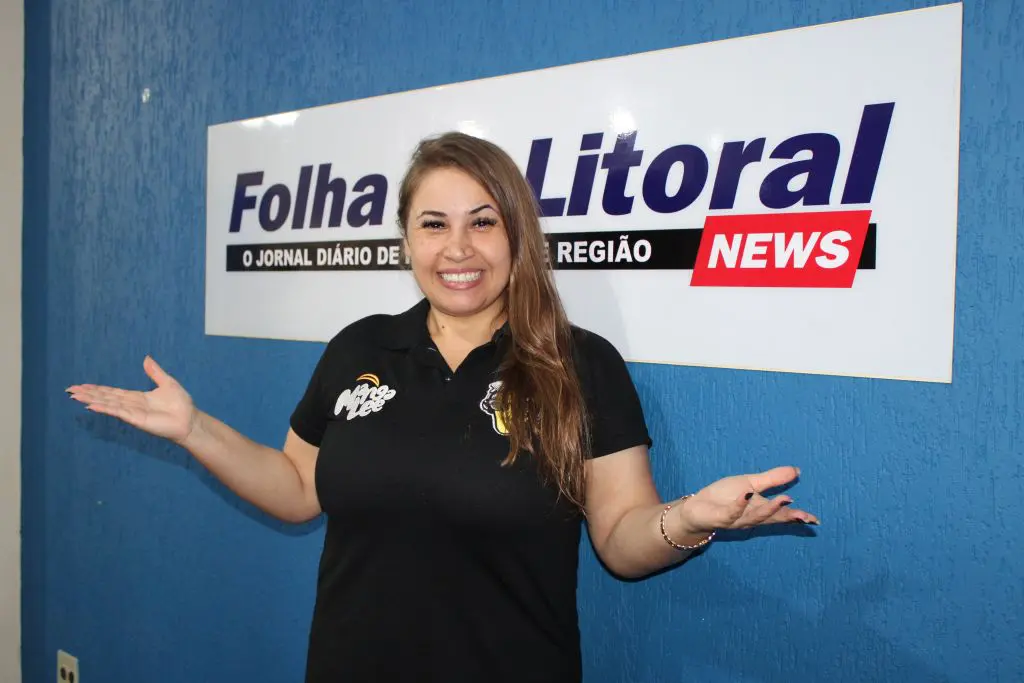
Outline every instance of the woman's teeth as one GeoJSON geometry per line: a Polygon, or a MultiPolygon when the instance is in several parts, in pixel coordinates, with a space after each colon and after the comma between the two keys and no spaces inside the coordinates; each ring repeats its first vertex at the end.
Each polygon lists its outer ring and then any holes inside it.
{"type": "Polygon", "coordinates": [[[479,279],[481,275],[481,271],[477,271],[473,272],[453,273],[441,273],[441,277],[447,282],[451,282],[455,283],[462,282],[470,282],[479,279]]]}

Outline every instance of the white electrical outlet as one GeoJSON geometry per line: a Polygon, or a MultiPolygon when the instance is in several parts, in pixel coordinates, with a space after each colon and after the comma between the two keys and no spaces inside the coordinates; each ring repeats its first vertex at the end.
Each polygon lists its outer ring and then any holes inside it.
{"type": "Polygon", "coordinates": [[[57,654],[57,683],[80,683],[77,658],[60,649],[57,654]]]}

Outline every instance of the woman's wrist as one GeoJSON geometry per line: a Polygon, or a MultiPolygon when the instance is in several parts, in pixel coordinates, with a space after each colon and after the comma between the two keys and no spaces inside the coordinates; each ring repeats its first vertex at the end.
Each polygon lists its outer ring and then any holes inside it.
{"type": "Polygon", "coordinates": [[[188,432],[178,441],[178,445],[193,453],[200,448],[200,443],[204,434],[204,427],[203,423],[204,413],[197,408],[193,406],[189,421],[188,432]]]}
{"type": "Polygon", "coordinates": [[[692,494],[666,505],[661,518],[662,535],[667,543],[680,550],[693,550],[704,546],[714,537],[716,529],[703,528],[692,521],[688,514],[687,505],[692,494]]]}

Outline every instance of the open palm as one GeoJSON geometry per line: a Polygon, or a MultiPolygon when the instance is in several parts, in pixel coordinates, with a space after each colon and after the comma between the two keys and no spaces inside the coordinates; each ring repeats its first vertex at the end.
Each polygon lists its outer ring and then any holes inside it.
{"type": "Polygon", "coordinates": [[[740,475],[723,478],[707,486],[685,501],[681,511],[688,526],[698,532],[710,532],[717,529],[741,529],[766,524],[791,522],[818,523],[817,517],[805,511],[788,507],[794,500],[789,496],[783,494],[770,499],[761,494],[765,491],[786,485],[799,477],[799,469],[787,466],[775,468],[761,473],[740,475]]]}
{"type": "Polygon", "coordinates": [[[195,414],[194,404],[189,394],[174,378],[169,375],[148,355],[143,364],[144,370],[157,386],[149,392],[143,392],[91,384],[74,385],[65,390],[72,398],[84,404],[88,410],[112,416],[146,432],[180,443],[188,437],[191,431],[195,414]]]}

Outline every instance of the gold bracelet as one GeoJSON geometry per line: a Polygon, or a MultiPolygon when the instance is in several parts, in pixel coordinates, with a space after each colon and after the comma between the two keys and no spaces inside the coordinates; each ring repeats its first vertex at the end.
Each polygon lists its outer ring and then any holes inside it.
{"type": "MultiPolygon", "coordinates": [[[[680,545],[671,540],[668,535],[665,526],[665,520],[668,513],[673,506],[673,503],[668,503],[661,514],[660,525],[661,534],[666,542],[671,546],[676,549],[684,551],[690,551],[699,549],[707,545],[717,535],[714,529],[705,539],[694,545],[680,545]]],[[[692,497],[695,494],[689,494],[676,501],[680,504],[688,498],[692,497]]]]}

